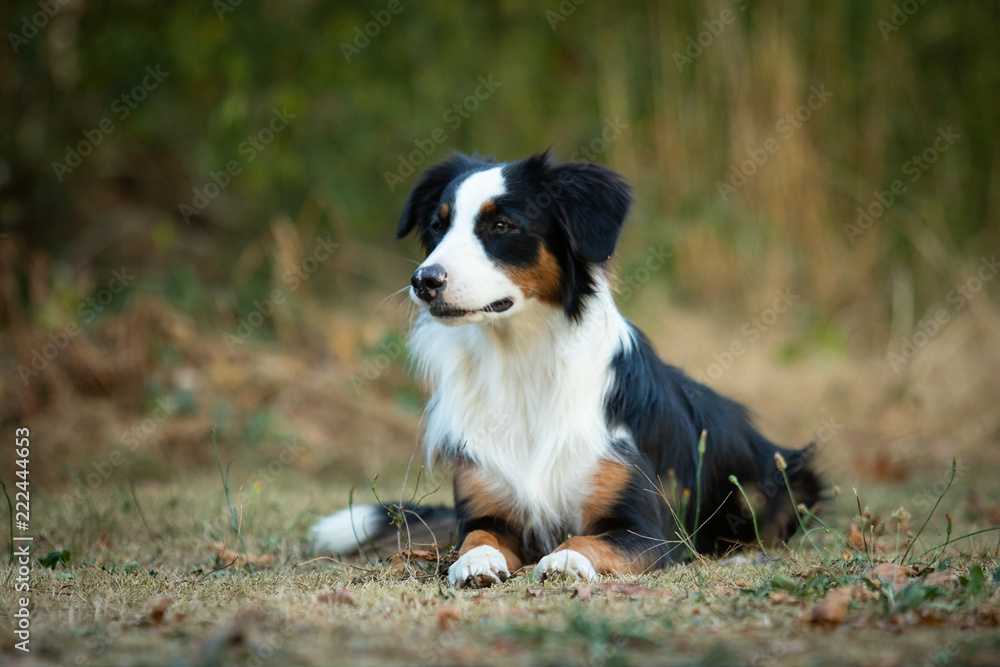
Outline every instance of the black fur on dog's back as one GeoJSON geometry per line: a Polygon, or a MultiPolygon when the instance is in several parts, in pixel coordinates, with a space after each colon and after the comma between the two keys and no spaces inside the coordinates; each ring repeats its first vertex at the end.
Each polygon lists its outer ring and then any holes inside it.
{"type": "Polygon", "coordinates": [[[672,505],[664,513],[664,534],[669,541],[681,534],[675,518],[683,520],[685,534],[695,536],[696,550],[703,553],[722,552],[736,545],[756,542],[751,512],[739,490],[728,479],[735,475],[754,504],[761,534],[767,541],[788,539],[795,531],[798,522],[781,472],[777,467],[775,454],[781,454],[788,466],[786,471],[797,502],[812,508],[820,499],[821,482],[811,467],[811,449],[787,450],[772,443],[755,429],[745,408],[686,375],[683,371],[660,361],[644,335],[636,329],[633,349],[621,352],[614,361],[615,380],[607,402],[607,421],[627,427],[660,483],[665,501],[672,505]],[[702,458],[701,508],[698,512],[698,442],[703,429],[707,434],[705,452],[702,458]],[[690,493],[686,515],[681,517],[681,495],[686,488],[690,493]],[[702,525],[694,526],[696,513],[702,525]]]}

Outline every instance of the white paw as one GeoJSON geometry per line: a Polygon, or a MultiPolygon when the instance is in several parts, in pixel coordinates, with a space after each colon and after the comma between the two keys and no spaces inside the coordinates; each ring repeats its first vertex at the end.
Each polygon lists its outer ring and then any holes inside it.
{"type": "Polygon", "coordinates": [[[534,578],[538,581],[542,581],[547,578],[562,575],[566,575],[588,581],[594,581],[597,577],[597,573],[589,559],[580,553],[569,549],[565,549],[543,557],[535,567],[533,573],[534,578]]]}
{"type": "Polygon", "coordinates": [[[454,586],[480,588],[504,581],[510,576],[504,555],[496,548],[486,545],[473,548],[465,553],[450,567],[448,572],[449,580],[454,586]]]}

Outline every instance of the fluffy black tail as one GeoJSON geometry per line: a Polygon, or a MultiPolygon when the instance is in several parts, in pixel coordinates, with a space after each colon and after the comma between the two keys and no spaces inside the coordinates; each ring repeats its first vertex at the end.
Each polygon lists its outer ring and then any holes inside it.
{"type": "Polygon", "coordinates": [[[360,505],[348,508],[322,518],[313,525],[311,531],[317,551],[335,554],[354,554],[360,551],[369,556],[384,557],[397,553],[400,547],[404,549],[434,549],[435,545],[443,551],[450,549],[454,541],[457,521],[454,508],[441,506],[417,506],[408,504],[401,506],[360,505]],[[393,523],[393,517],[401,518],[397,523],[393,523]]]}

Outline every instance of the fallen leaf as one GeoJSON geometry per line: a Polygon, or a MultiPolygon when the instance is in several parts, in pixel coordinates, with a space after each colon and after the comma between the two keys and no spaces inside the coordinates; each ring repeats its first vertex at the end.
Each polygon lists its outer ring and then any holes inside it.
{"type": "Polygon", "coordinates": [[[929,586],[943,587],[960,582],[956,572],[947,570],[943,571],[937,571],[930,574],[924,579],[924,585],[929,586]]]}
{"type": "Polygon", "coordinates": [[[818,625],[835,626],[839,624],[847,614],[848,604],[852,594],[851,588],[841,587],[830,590],[822,600],[814,606],[809,615],[809,622],[818,625]]]}
{"type": "Polygon", "coordinates": [[[864,586],[860,586],[852,590],[852,599],[860,602],[864,602],[873,599],[878,599],[882,594],[878,591],[874,591],[864,586]]]}
{"type": "Polygon", "coordinates": [[[868,470],[870,474],[874,479],[896,481],[903,481],[907,479],[909,475],[908,467],[904,461],[890,459],[885,453],[878,453],[868,470]]]}
{"type": "Polygon", "coordinates": [[[859,528],[856,524],[852,523],[850,526],[849,542],[854,546],[860,549],[865,549],[867,545],[865,540],[859,528]]]}
{"type": "Polygon", "coordinates": [[[316,598],[318,602],[324,602],[334,604],[340,604],[355,605],[355,600],[353,595],[348,589],[338,589],[318,594],[316,598]]]}
{"type": "Polygon", "coordinates": [[[461,617],[454,607],[446,606],[440,608],[436,614],[437,622],[438,626],[441,631],[449,631],[458,623],[461,617]]]}
{"type": "Polygon", "coordinates": [[[892,583],[896,591],[900,590],[906,586],[912,580],[911,577],[916,573],[911,568],[890,563],[883,563],[876,566],[869,571],[868,577],[875,585],[880,587],[881,583],[880,578],[892,583]]]}
{"type": "Polygon", "coordinates": [[[574,588],[559,588],[537,587],[534,587],[526,589],[526,595],[533,597],[538,597],[556,594],[561,594],[574,592],[574,588]]]}
{"type": "Polygon", "coordinates": [[[802,600],[791,595],[785,591],[771,592],[767,596],[769,601],[775,604],[790,604],[797,605],[802,604],[802,600]]]}
{"type": "Polygon", "coordinates": [[[617,598],[620,596],[666,598],[673,597],[667,591],[643,587],[638,585],[619,582],[607,584],[590,584],[576,587],[572,596],[581,599],[589,599],[595,591],[604,591],[609,598],[617,598]]]}
{"type": "Polygon", "coordinates": [[[399,553],[405,558],[423,560],[431,562],[438,562],[438,553],[430,550],[416,549],[406,549],[399,553]]]}
{"type": "Polygon", "coordinates": [[[170,596],[162,595],[151,599],[147,602],[146,609],[147,619],[150,624],[155,625],[160,625],[164,622],[165,613],[174,600],[170,596]]]}
{"type": "Polygon", "coordinates": [[[210,547],[210,551],[217,557],[221,564],[234,564],[246,566],[249,559],[249,565],[262,566],[269,564],[271,559],[269,555],[256,555],[249,552],[246,557],[242,552],[237,552],[227,547],[222,542],[216,542],[210,547]]]}

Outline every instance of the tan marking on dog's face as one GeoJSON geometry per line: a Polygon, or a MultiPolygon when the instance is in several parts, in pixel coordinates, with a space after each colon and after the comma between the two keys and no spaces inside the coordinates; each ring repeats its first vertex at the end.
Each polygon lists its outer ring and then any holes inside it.
{"type": "Polygon", "coordinates": [[[438,211],[438,215],[439,219],[443,221],[447,221],[449,217],[450,213],[450,207],[448,203],[443,203],[438,211]]]}
{"type": "Polygon", "coordinates": [[[625,554],[598,537],[592,536],[574,536],[562,543],[555,551],[556,553],[566,549],[578,552],[589,560],[598,574],[609,574],[613,575],[628,574],[641,574],[650,566],[649,559],[643,555],[633,557],[625,554]]]}
{"type": "Polygon", "coordinates": [[[496,202],[492,200],[487,200],[481,205],[479,213],[480,217],[486,217],[490,215],[499,211],[499,208],[496,202]]]}
{"type": "Polygon", "coordinates": [[[622,494],[633,473],[631,469],[623,464],[615,461],[605,460],[600,463],[596,471],[591,478],[591,488],[588,498],[583,504],[582,523],[585,531],[601,519],[606,518],[622,494]]]}
{"type": "Polygon", "coordinates": [[[529,267],[510,267],[504,269],[511,281],[518,286],[527,299],[535,298],[549,304],[558,305],[562,303],[560,288],[562,275],[558,260],[543,246],[539,246],[539,254],[537,262],[529,267]]]}

